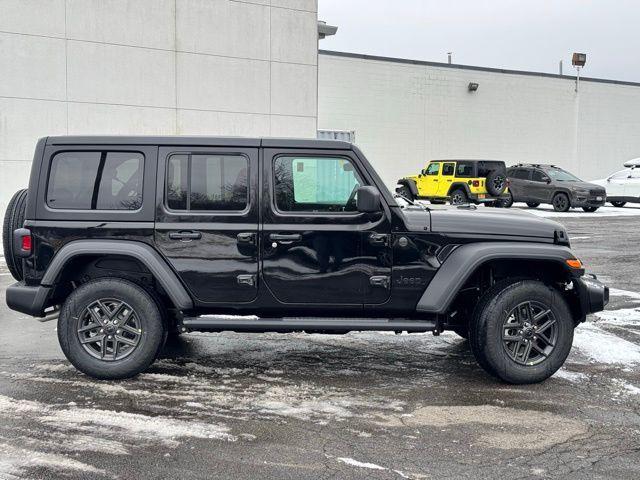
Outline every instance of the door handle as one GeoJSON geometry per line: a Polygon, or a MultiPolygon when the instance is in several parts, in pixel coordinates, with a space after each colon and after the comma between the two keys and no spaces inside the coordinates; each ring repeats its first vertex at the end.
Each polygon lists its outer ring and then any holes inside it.
{"type": "Polygon", "coordinates": [[[369,243],[373,245],[384,245],[384,246],[388,245],[388,240],[389,236],[386,234],[373,233],[369,235],[369,243]]]}
{"type": "Polygon", "coordinates": [[[377,286],[382,287],[386,289],[389,289],[390,283],[390,277],[388,276],[373,276],[371,277],[370,278],[370,285],[373,286],[377,286]]]}
{"type": "Polygon", "coordinates": [[[184,241],[195,240],[201,239],[202,235],[201,232],[193,231],[182,231],[178,232],[169,232],[169,238],[173,240],[180,240],[184,241]]]}
{"type": "Polygon", "coordinates": [[[270,240],[279,241],[298,241],[302,239],[302,235],[300,234],[277,234],[273,233],[269,235],[270,240]]]}
{"type": "Polygon", "coordinates": [[[255,234],[251,232],[242,232],[237,234],[237,241],[238,243],[247,244],[255,244],[255,234]]]}

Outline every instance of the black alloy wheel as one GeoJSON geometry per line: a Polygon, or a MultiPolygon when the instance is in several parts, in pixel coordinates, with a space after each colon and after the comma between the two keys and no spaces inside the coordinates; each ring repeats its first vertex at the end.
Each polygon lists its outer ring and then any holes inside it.
{"type": "Polygon", "coordinates": [[[527,301],[519,304],[506,315],[503,323],[502,338],[504,348],[510,358],[520,365],[532,366],[543,362],[552,352],[557,342],[558,334],[557,322],[553,312],[540,303],[533,301],[527,301]]]}
{"type": "Polygon", "coordinates": [[[592,213],[598,210],[599,207],[595,207],[585,206],[587,207],[582,207],[582,208],[585,212],[592,213]]]}
{"type": "Polygon", "coordinates": [[[123,359],[130,355],[138,346],[143,333],[139,317],[133,308],[123,301],[111,298],[103,298],[95,301],[86,307],[82,315],[78,317],[77,333],[80,342],[84,350],[95,358],[106,361],[114,361],[123,359]]]}
{"type": "Polygon", "coordinates": [[[625,206],[626,204],[626,202],[622,201],[612,201],[611,204],[615,207],[621,208],[625,206]]]}
{"type": "Polygon", "coordinates": [[[562,193],[557,193],[553,198],[552,203],[554,210],[558,212],[565,212],[569,210],[570,206],[569,199],[566,194],[562,193]]]}
{"type": "Polygon", "coordinates": [[[526,202],[527,206],[530,208],[537,208],[540,204],[541,203],[535,202],[526,202]]]}
{"type": "Polygon", "coordinates": [[[451,205],[461,205],[466,204],[468,203],[468,199],[466,193],[462,190],[461,189],[457,189],[451,193],[450,200],[451,205]]]}

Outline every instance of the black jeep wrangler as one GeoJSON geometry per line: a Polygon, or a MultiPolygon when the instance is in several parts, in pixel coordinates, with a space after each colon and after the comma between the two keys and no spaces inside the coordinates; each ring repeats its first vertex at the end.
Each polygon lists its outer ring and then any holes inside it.
{"type": "Polygon", "coordinates": [[[58,317],[58,337],[65,355],[76,368],[91,376],[104,379],[127,378],[142,372],[154,361],[169,336],[191,331],[292,332],[342,333],[355,330],[383,330],[408,333],[451,330],[467,338],[478,363],[489,373],[511,383],[540,382],[561,367],[571,348],[574,328],[591,312],[602,310],[608,301],[608,289],[593,277],[585,277],[583,266],[570,249],[566,230],[559,224],[519,212],[469,207],[413,205],[392,196],[360,150],[350,143],[320,140],[184,137],[65,137],[45,137],[37,143],[28,190],[17,192],[9,205],[4,224],[4,247],[8,267],[18,282],[7,288],[6,299],[10,308],[45,320],[58,317]]]}

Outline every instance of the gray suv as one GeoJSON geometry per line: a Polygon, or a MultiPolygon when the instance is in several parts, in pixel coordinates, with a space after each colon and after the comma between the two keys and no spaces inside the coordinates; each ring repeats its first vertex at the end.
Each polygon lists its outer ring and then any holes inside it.
{"type": "Polygon", "coordinates": [[[587,212],[594,212],[606,202],[606,192],[603,187],[592,183],[584,182],[572,174],[554,165],[532,164],[519,164],[508,168],[507,173],[509,181],[509,191],[510,199],[503,202],[503,206],[509,207],[515,202],[524,202],[533,209],[543,203],[551,204],[556,212],[565,212],[572,208],[581,208],[587,212]]]}

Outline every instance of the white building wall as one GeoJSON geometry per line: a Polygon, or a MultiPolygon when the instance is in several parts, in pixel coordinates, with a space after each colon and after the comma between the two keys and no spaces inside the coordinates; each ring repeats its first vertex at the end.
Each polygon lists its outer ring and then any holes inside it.
{"type": "Polygon", "coordinates": [[[321,53],[319,57],[319,89],[318,122],[320,129],[355,130],[356,143],[362,148],[389,186],[394,186],[397,179],[405,175],[417,173],[430,158],[483,158],[504,160],[509,165],[521,162],[553,163],[566,168],[587,180],[597,178],[619,169],[624,161],[640,156],[640,86],[584,81],[580,83],[579,94],[574,93],[574,79],[475,70],[330,55],[321,53]],[[471,94],[467,87],[470,81],[479,83],[479,89],[471,94]]]}
{"type": "Polygon", "coordinates": [[[64,134],[182,134],[315,137],[317,118],[317,0],[0,0],[0,213],[4,210],[11,195],[19,188],[26,186],[35,142],[41,136],[64,134]]]}

